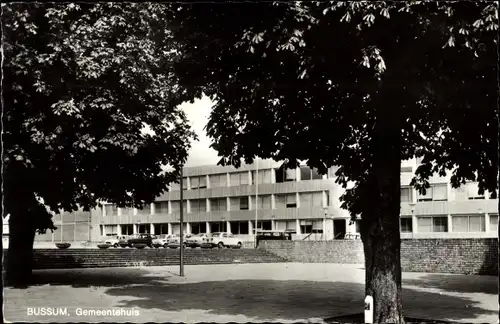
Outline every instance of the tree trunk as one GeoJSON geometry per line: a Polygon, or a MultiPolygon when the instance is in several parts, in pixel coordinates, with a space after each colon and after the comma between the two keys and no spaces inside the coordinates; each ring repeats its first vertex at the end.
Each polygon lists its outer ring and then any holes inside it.
{"type": "Polygon", "coordinates": [[[401,133],[396,113],[378,106],[377,118],[372,139],[372,166],[368,180],[368,200],[366,204],[368,209],[362,214],[361,227],[361,237],[363,242],[365,257],[365,294],[372,296],[374,301],[374,323],[404,323],[402,308],[402,294],[400,248],[401,243],[400,234],[400,180],[401,162],[400,141],[401,133]]]}
{"type": "Polygon", "coordinates": [[[27,211],[16,214],[11,214],[9,220],[9,242],[7,262],[6,273],[6,280],[9,285],[20,286],[24,286],[29,284],[31,279],[33,262],[33,247],[36,231],[35,227],[33,226],[34,222],[32,212],[27,210],[27,211]]]}

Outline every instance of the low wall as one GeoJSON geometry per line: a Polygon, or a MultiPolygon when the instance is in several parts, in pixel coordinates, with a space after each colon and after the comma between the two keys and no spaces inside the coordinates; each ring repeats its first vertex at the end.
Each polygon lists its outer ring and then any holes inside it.
{"type": "MultiPolygon", "coordinates": [[[[402,239],[401,250],[401,260],[403,272],[423,272],[469,274],[498,275],[498,238],[478,238],[476,239],[402,239]]],[[[325,263],[360,264],[364,264],[364,254],[361,240],[334,240],[332,241],[261,241],[258,247],[294,262],[325,263]]]]}
{"type": "MultiPolygon", "coordinates": [[[[35,249],[33,255],[34,260],[33,269],[81,268],[118,267],[159,266],[178,265],[180,261],[180,251],[177,249],[122,249],[118,248],[100,249],[35,249]]],[[[184,255],[184,264],[189,265],[215,264],[250,263],[266,263],[287,262],[287,260],[279,257],[272,253],[261,249],[215,249],[211,250],[193,249],[186,249],[184,255]]],[[[8,250],[3,250],[3,261],[5,265],[8,261],[9,255],[8,250]]]]}

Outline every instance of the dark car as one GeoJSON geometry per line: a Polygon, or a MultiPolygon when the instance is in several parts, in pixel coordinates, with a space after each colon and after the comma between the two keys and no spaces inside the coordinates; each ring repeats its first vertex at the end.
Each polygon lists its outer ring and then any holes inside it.
{"type": "Polygon", "coordinates": [[[144,244],[147,246],[151,248],[153,246],[152,241],[157,238],[156,237],[155,235],[147,234],[139,234],[136,236],[134,236],[128,239],[128,245],[129,247],[133,247],[138,244],[144,244]]]}

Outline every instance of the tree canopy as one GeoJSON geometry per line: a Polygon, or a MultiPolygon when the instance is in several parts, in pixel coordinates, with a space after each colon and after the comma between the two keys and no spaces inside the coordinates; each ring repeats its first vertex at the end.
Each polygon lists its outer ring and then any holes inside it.
{"type": "MultiPolygon", "coordinates": [[[[424,1],[378,2],[321,2],[267,3],[256,5],[249,3],[178,5],[172,10],[170,23],[176,39],[183,45],[183,57],[176,65],[181,84],[186,90],[198,96],[203,92],[210,96],[215,102],[207,130],[224,162],[234,161],[237,165],[242,157],[249,163],[257,155],[278,160],[287,160],[292,168],[297,160],[308,160],[309,164],[324,172],[328,166],[339,165],[338,181],[346,185],[348,180],[360,181],[371,166],[370,147],[376,110],[382,100],[392,108],[387,118],[399,122],[401,130],[401,160],[424,155],[424,165],[419,169],[415,183],[425,189],[425,180],[433,171],[442,173],[453,169],[452,183],[457,186],[466,180],[479,180],[481,188],[493,191],[497,188],[496,173],[497,126],[495,122],[497,101],[497,42],[498,16],[496,3],[484,1],[470,2],[430,2],[424,1]]],[[[353,199],[346,199],[346,206],[355,214],[362,213],[353,199]]],[[[354,194],[355,188],[344,197],[354,194]]]]}
{"type": "Polygon", "coordinates": [[[346,190],[340,199],[353,218],[361,216],[360,230],[365,253],[366,293],[375,297],[375,322],[403,322],[402,305],[399,221],[400,213],[400,161],[423,155],[425,164],[418,168],[413,184],[424,193],[430,174],[452,172],[452,184],[456,186],[467,180],[479,180],[481,189],[496,191],[498,166],[498,125],[495,121],[497,105],[497,50],[498,4],[489,2],[441,2],[419,1],[393,2],[324,2],[284,2],[212,4],[179,4],[171,6],[169,25],[183,55],[174,65],[182,88],[193,96],[209,95],[215,103],[206,129],[222,159],[219,163],[239,166],[241,158],[250,164],[256,156],[287,161],[288,167],[296,167],[298,160],[307,160],[309,165],[324,173],[328,167],[337,166],[336,179],[346,190]],[[350,181],[356,184],[351,188],[346,188],[350,181]]]}
{"type": "Polygon", "coordinates": [[[115,203],[122,207],[140,207],[154,200],[171,181],[176,181],[181,167],[186,160],[191,140],[195,138],[179,105],[188,99],[178,88],[172,64],[176,57],[171,36],[165,27],[161,6],[157,4],[127,4],[105,3],[93,4],[11,3],[2,5],[3,65],[3,114],[4,214],[15,214],[31,205],[39,214],[34,221],[37,229],[42,231],[53,226],[48,212],[73,211],[81,207],[85,209],[93,208],[101,201],[115,203]],[[161,172],[164,165],[173,167],[173,171],[161,172]]]}

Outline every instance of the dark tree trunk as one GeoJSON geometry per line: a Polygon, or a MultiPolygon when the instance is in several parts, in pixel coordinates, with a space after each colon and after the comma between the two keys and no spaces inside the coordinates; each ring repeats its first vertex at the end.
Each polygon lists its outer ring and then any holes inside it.
{"type": "Polygon", "coordinates": [[[29,284],[31,279],[33,263],[33,247],[36,231],[35,227],[33,226],[34,222],[32,212],[26,211],[15,214],[11,214],[9,220],[9,242],[6,272],[6,276],[7,284],[17,286],[23,286],[29,284]]]}
{"type": "Polygon", "coordinates": [[[372,296],[374,301],[374,323],[404,323],[402,308],[402,295],[400,249],[401,244],[400,233],[400,180],[401,160],[400,129],[397,117],[387,109],[379,108],[378,114],[372,138],[372,167],[368,180],[369,200],[366,204],[370,209],[363,213],[361,223],[361,237],[363,242],[365,257],[365,267],[366,271],[365,286],[366,295],[372,296]]]}

